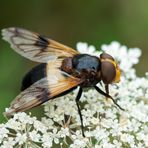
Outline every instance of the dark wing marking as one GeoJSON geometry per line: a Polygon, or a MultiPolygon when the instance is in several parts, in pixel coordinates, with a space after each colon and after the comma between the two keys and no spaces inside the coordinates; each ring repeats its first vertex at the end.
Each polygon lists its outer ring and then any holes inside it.
{"type": "Polygon", "coordinates": [[[5,29],[2,30],[3,39],[9,42],[14,50],[21,55],[33,61],[44,63],[48,62],[50,60],[57,59],[55,58],[71,57],[77,54],[79,54],[77,51],[71,48],[57,42],[53,40],[43,37],[38,34],[24,29],[13,27],[5,29]]]}
{"type": "Polygon", "coordinates": [[[28,88],[21,92],[15,99],[11,104],[8,110],[4,113],[6,116],[10,116],[17,112],[25,111],[29,109],[39,105],[51,99],[55,98],[61,94],[62,94],[65,92],[67,92],[73,88],[77,86],[81,83],[81,80],[77,78],[75,78],[62,71],[61,71],[58,69],[51,69],[50,72],[51,76],[47,76],[47,77],[40,80],[35,83],[28,88]]]}

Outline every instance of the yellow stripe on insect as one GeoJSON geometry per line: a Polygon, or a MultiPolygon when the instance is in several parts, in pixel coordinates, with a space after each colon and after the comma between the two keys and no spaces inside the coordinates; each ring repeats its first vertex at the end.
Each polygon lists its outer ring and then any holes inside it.
{"type": "Polygon", "coordinates": [[[120,82],[121,71],[120,70],[118,66],[116,68],[116,76],[113,82],[116,83],[120,82]]]}
{"type": "Polygon", "coordinates": [[[113,64],[116,69],[117,64],[116,63],[116,62],[110,59],[101,59],[101,62],[109,62],[113,64]]]}

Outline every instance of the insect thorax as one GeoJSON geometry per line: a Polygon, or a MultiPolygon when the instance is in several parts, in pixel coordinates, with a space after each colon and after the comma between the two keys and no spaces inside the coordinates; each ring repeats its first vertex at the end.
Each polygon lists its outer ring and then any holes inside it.
{"type": "Polygon", "coordinates": [[[74,56],[72,60],[73,65],[73,69],[74,68],[78,71],[80,72],[85,69],[89,71],[98,71],[100,68],[100,62],[98,57],[97,59],[97,57],[86,54],[80,54],[75,56],[74,56]]]}
{"type": "Polygon", "coordinates": [[[68,73],[76,77],[83,79],[84,84],[83,82],[82,86],[86,87],[87,86],[93,86],[97,84],[100,80],[101,79],[100,76],[100,69],[101,69],[99,57],[98,59],[97,57],[86,54],[80,54],[78,55],[77,55],[72,58],[67,58],[63,60],[62,66],[62,70],[63,70],[68,73]]]}

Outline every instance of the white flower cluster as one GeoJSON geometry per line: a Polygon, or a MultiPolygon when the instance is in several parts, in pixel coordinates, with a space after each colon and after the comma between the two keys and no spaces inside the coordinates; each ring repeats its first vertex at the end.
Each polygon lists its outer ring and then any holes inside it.
{"type": "MultiPolygon", "coordinates": [[[[141,54],[141,50],[137,48],[129,49],[125,46],[121,46],[118,42],[113,42],[109,45],[103,45],[101,49],[106,52],[112,55],[119,63],[122,73],[121,81],[119,84],[110,86],[110,94],[126,111],[122,111],[115,106],[111,100],[105,98],[100,94],[93,89],[86,90],[83,94],[81,98],[81,106],[85,129],[85,139],[82,135],[80,124],[80,120],[75,102],[75,98],[77,94],[77,90],[67,95],[48,102],[44,104],[44,115],[40,121],[35,118],[37,117],[31,117],[25,113],[21,113],[15,114],[13,118],[9,119],[5,124],[0,124],[0,148],[25,147],[38,148],[42,147],[46,148],[55,147],[65,148],[63,147],[78,148],[118,148],[122,147],[133,148],[141,148],[148,147],[148,75],[141,78],[136,76],[135,70],[133,67],[133,65],[138,63],[139,58],[141,54]]],[[[99,56],[101,52],[96,51],[95,46],[89,46],[85,43],[78,43],[77,48],[80,53],[88,53],[94,55],[99,56]]]]}

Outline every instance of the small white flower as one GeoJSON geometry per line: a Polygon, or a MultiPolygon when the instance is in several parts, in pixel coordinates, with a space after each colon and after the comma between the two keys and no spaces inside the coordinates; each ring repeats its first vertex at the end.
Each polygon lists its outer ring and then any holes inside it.
{"type": "Polygon", "coordinates": [[[2,148],[13,148],[16,143],[14,140],[14,138],[10,137],[5,141],[4,139],[3,144],[1,147],[2,148]]]}
{"type": "Polygon", "coordinates": [[[53,129],[54,122],[49,118],[45,117],[43,117],[41,121],[42,121],[43,125],[44,123],[48,129],[53,129]]]}
{"type": "Polygon", "coordinates": [[[122,143],[116,140],[113,140],[113,144],[114,144],[116,148],[121,148],[122,147],[122,143]]]}
{"type": "Polygon", "coordinates": [[[80,148],[85,148],[87,144],[88,140],[87,138],[82,137],[82,136],[81,132],[77,131],[76,131],[75,135],[72,135],[73,142],[74,143],[70,145],[70,148],[77,148],[75,147],[80,148]]]}
{"type": "Polygon", "coordinates": [[[53,140],[55,144],[58,144],[59,142],[59,136],[58,132],[56,128],[53,128],[52,133],[51,132],[50,136],[53,140]]]}
{"type": "Polygon", "coordinates": [[[29,132],[29,138],[32,140],[30,141],[39,142],[41,138],[41,136],[36,130],[32,130],[34,131],[29,132]]]}
{"type": "Polygon", "coordinates": [[[47,127],[45,126],[46,125],[41,122],[36,120],[35,122],[34,120],[34,127],[36,130],[41,132],[44,133],[47,131],[47,127]]]}
{"type": "Polygon", "coordinates": [[[88,44],[86,43],[81,42],[77,43],[76,47],[79,52],[85,54],[95,55],[97,53],[95,47],[92,45],[88,46],[88,44]]]}
{"type": "Polygon", "coordinates": [[[19,121],[17,121],[14,119],[9,119],[7,123],[6,122],[5,127],[12,129],[19,130],[24,130],[26,128],[26,124],[23,123],[19,121]]]}
{"type": "Polygon", "coordinates": [[[58,133],[61,138],[66,138],[64,137],[69,136],[69,128],[65,127],[67,128],[63,128],[63,126],[60,131],[58,133]]]}
{"type": "Polygon", "coordinates": [[[43,135],[41,139],[42,141],[42,146],[45,148],[51,148],[52,146],[52,138],[50,137],[50,133],[47,133],[43,134],[43,135]]]}
{"type": "Polygon", "coordinates": [[[0,124],[0,144],[3,140],[3,138],[8,137],[9,130],[5,128],[5,125],[4,124],[0,124]]]}
{"type": "Polygon", "coordinates": [[[20,145],[24,144],[27,140],[27,133],[21,134],[22,133],[17,133],[16,136],[16,140],[15,138],[16,143],[18,143],[20,145]]]}

